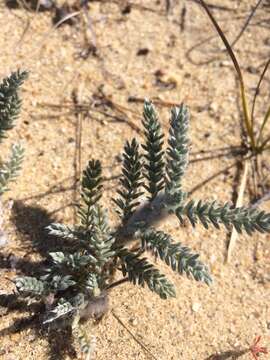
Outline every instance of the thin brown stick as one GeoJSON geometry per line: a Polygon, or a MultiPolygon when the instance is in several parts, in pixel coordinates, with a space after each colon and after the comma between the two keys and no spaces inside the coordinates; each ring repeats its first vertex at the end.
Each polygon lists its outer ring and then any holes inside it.
{"type": "MultiPolygon", "coordinates": [[[[77,107],[80,103],[81,96],[81,92],[80,90],[79,95],[75,89],[72,94],[74,104],[75,108],[76,123],[75,136],[76,140],[75,141],[75,145],[74,166],[74,192],[73,197],[74,203],[75,205],[78,201],[78,195],[79,193],[78,186],[81,174],[81,154],[82,132],[82,119],[83,115],[82,112],[78,111],[77,107]]],[[[74,206],[73,221],[75,225],[76,222],[76,216],[77,214],[76,209],[74,206]]]]}
{"type": "Polygon", "coordinates": [[[270,58],[269,58],[265,65],[263,70],[260,76],[260,78],[256,87],[255,93],[253,99],[251,114],[251,120],[252,128],[254,125],[254,115],[256,102],[257,96],[259,93],[260,87],[270,63],[270,58]]]}
{"type": "Polygon", "coordinates": [[[15,47],[16,50],[15,51],[18,49],[18,45],[21,45],[27,33],[30,28],[31,23],[29,17],[27,17],[26,24],[24,28],[23,32],[18,42],[15,47]]]}
{"type": "Polygon", "coordinates": [[[181,11],[180,18],[180,28],[181,32],[184,32],[185,31],[186,17],[187,12],[185,4],[184,4],[181,11]]]}
{"type": "Polygon", "coordinates": [[[259,0],[256,4],[255,6],[250,13],[243,26],[238,34],[234,40],[231,44],[232,49],[239,40],[248,26],[254,15],[260,5],[262,1],[263,0],[259,0]]]}
{"type": "Polygon", "coordinates": [[[189,193],[189,195],[193,194],[195,192],[203,186],[207,184],[209,182],[222,174],[227,171],[235,167],[239,162],[239,160],[238,160],[220,170],[211,175],[201,182],[193,187],[189,193]]]}
{"type": "MultiPolygon", "coordinates": [[[[179,106],[179,103],[166,101],[158,99],[159,98],[153,98],[150,100],[154,103],[152,104],[158,105],[169,108],[177,106],[179,106]]],[[[132,103],[132,102],[137,103],[144,103],[145,99],[143,98],[138,97],[134,96],[130,96],[128,99],[128,101],[132,103]]]]}
{"type": "Polygon", "coordinates": [[[172,3],[171,5],[171,0],[165,0],[165,4],[166,14],[169,14],[171,7],[172,3]]]}
{"type": "Polygon", "coordinates": [[[36,55],[41,56],[41,54],[40,54],[47,39],[51,34],[54,31],[61,25],[68,20],[77,16],[80,15],[81,11],[75,11],[75,12],[68,14],[65,16],[54,25],[49,31],[45,33],[39,44],[37,51],[37,52],[34,53],[33,56],[36,55]]]}
{"type": "Polygon", "coordinates": [[[266,193],[259,199],[255,202],[253,203],[251,207],[254,208],[255,208],[259,206],[264,202],[270,200],[270,190],[266,193]]]}
{"type": "MultiPolygon", "coordinates": [[[[230,12],[234,11],[234,10],[228,7],[220,5],[214,4],[210,4],[212,3],[207,2],[207,6],[212,9],[215,10],[225,11],[230,12]]],[[[197,3],[200,1],[198,0],[190,0],[196,3],[197,3]]]]}
{"type": "MultiPolygon", "coordinates": [[[[19,40],[14,46],[14,52],[16,53],[17,49],[18,51],[18,46],[21,45],[22,42],[26,34],[30,27],[30,19],[29,15],[25,12],[27,15],[26,14],[27,19],[26,20],[26,24],[23,29],[22,35],[21,35],[19,40]]],[[[24,7],[28,8],[26,3],[19,0],[17,0],[18,3],[20,8],[24,9],[24,7]]],[[[15,13],[13,13],[13,15],[24,23],[25,21],[22,17],[15,13]]]]}
{"type": "MultiPolygon", "coordinates": [[[[261,152],[266,150],[267,149],[269,148],[267,147],[266,147],[270,140],[270,136],[268,136],[263,142],[259,149],[260,149],[261,152]]],[[[269,108],[269,116],[270,114],[270,106],[269,108]]]]}
{"type": "Polygon", "coordinates": [[[116,315],[114,311],[112,311],[112,314],[115,318],[125,329],[135,341],[138,345],[139,344],[142,348],[152,359],[157,360],[159,359],[153,355],[150,351],[141,341],[136,338],[134,334],[130,331],[120,318],[116,315]]]}
{"type": "Polygon", "coordinates": [[[18,4],[22,7],[20,8],[24,8],[31,12],[32,10],[30,6],[30,5],[27,4],[25,0],[17,0],[18,4]]]}
{"type": "MultiPolygon", "coordinates": [[[[139,119],[140,118],[139,114],[130,109],[126,108],[123,106],[113,102],[109,102],[111,103],[106,105],[112,110],[118,111],[121,115],[125,115],[120,118],[119,116],[118,116],[110,114],[108,112],[100,110],[97,108],[93,108],[91,104],[78,104],[77,109],[79,111],[83,112],[85,116],[89,115],[91,113],[89,112],[94,112],[99,113],[105,116],[122,122],[125,123],[138,133],[141,133],[142,131],[139,126],[138,126],[131,120],[128,117],[124,110],[131,113],[139,119]]],[[[62,113],[61,113],[56,116],[66,115],[70,115],[74,113],[74,110],[72,110],[72,107],[74,107],[74,104],[70,102],[66,102],[62,104],[38,103],[38,106],[43,107],[49,107],[53,109],[71,108],[70,112],[62,113]]]]}

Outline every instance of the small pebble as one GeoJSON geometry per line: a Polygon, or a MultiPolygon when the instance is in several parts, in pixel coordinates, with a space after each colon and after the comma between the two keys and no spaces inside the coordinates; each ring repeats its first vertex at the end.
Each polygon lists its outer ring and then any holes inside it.
{"type": "Polygon", "coordinates": [[[201,306],[201,304],[197,302],[195,303],[193,303],[192,306],[192,311],[194,312],[198,312],[200,310],[201,306]]]}
{"type": "Polygon", "coordinates": [[[210,257],[210,261],[212,264],[216,262],[217,258],[215,254],[212,254],[210,257]]]}
{"type": "Polygon", "coordinates": [[[209,111],[213,113],[217,113],[219,106],[217,103],[213,102],[209,105],[209,111]]]}
{"type": "Polygon", "coordinates": [[[136,318],[131,318],[129,321],[129,323],[133,326],[137,326],[138,324],[138,322],[136,318]]]}
{"type": "Polygon", "coordinates": [[[232,62],[227,60],[223,60],[225,61],[222,61],[219,63],[220,67],[227,67],[232,65],[232,62]]]}
{"type": "Polygon", "coordinates": [[[137,51],[137,56],[144,56],[148,54],[150,50],[147,48],[142,48],[137,51]]]}

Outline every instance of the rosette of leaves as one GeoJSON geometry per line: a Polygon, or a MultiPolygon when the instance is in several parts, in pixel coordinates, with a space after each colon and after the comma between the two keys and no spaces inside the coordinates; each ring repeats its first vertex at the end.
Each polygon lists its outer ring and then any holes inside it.
{"type": "Polygon", "coordinates": [[[141,147],[135,138],[125,143],[123,155],[122,172],[116,198],[112,199],[120,219],[120,225],[115,229],[109,225],[107,211],[101,204],[102,188],[102,168],[99,160],[91,160],[83,173],[81,195],[81,201],[78,205],[78,225],[74,227],[61,224],[51,224],[48,228],[49,234],[68,240],[71,245],[62,252],[53,252],[49,254],[50,264],[44,275],[38,278],[32,277],[20,277],[15,280],[16,288],[21,295],[50,301],[49,311],[44,315],[43,323],[50,324],[60,319],[71,320],[74,333],[80,340],[82,350],[89,358],[92,347],[88,342],[80,326],[80,319],[101,318],[108,306],[108,293],[110,289],[127,281],[135,285],[146,286],[163,299],[176,296],[176,292],[173,284],[145,254],[149,251],[156,258],[166,263],[173,271],[209,285],[212,280],[208,269],[199,259],[199,255],[192,252],[189,248],[174,240],[171,235],[155,228],[155,224],[161,221],[165,216],[176,215],[181,224],[186,217],[194,227],[200,222],[207,230],[212,225],[218,229],[222,224],[229,229],[233,226],[239,232],[246,231],[249,235],[255,231],[270,232],[270,214],[255,209],[243,208],[232,208],[228,204],[219,205],[214,202],[208,202],[189,200],[182,186],[182,181],[188,162],[189,142],[188,138],[189,112],[184,104],[171,110],[169,137],[167,146],[164,151],[164,137],[157,114],[152,103],[147,100],[144,105],[143,122],[145,140],[141,147]],[[113,283],[113,278],[116,271],[120,272],[121,279],[113,283]],[[132,241],[136,241],[136,247],[128,246],[132,241]]]}
{"type": "MultiPolygon", "coordinates": [[[[21,101],[18,94],[19,89],[27,77],[27,72],[23,71],[12,72],[12,74],[4,79],[0,85],[0,144],[7,136],[7,132],[13,128],[19,115],[21,107],[21,101]]],[[[21,168],[24,150],[20,144],[16,144],[12,146],[10,158],[6,161],[0,160],[0,195],[7,191],[10,182],[15,180],[21,168]]]]}

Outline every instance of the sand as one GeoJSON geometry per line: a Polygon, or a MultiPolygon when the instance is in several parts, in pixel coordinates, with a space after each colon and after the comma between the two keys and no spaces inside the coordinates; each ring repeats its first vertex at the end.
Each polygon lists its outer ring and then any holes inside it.
{"type": "MultiPolygon", "coordinates": [[[[103,201],[110,208],[112,225],[115,220],[111,198],[115,193],[120,166],[119,160],[124,141],[133,137],[141,138],[141,123],[142,103],[129,101],[130,97],[159,99],[162,105],[157,105],[164,130],[168,130],[169,105],[185,102],[191,110],[191,161],[183,184],[194,198],[234,202],[242,172],[240,165],[223,170],[241,158],[232,154],[216,157],[218,149],[239,146],[241,141],[241,117],[238,88],[232,64],[207,17],[200,7],[194,1],[175,1],[169,15],[165,14],[165,1],[141,1],[137,0],[129,13],[121,14],[125,6],[110,2],[91,2],[89,13],[92,29],[81,20],[74,25],[53,29],[51,12],[31,12],[24,9],[8,9],[3,2],[0,6],[0,78],[19,68],[29,70],[29,77],[22,89],[23,106],[18,124],[1,147],[4,157],[12,143],[19,141],[25,145],[26,153],[21,175],[3,199],[6,216],[4,226],[9,238],[8,244],[1,248],[1,293],[0,358],[6,360],[80,359],[78,347],[60,330],[49,335],[38,326],[33,328],[27,319],[33,315],[33,309],[10,301],[15,285],[9,280],[19,275],[33,272],[44,255],[47,239],[43,227],[54,221],[73,223],[74,184],[76,156],[76,134],[81,115],[82,125],[81,163],[82,169],[91,158],[101,159],[106,179],[103,201]],[[79,102],[84,105],[85,112],[78,117],[74,111],[73,93],[77,93],[79,102]],[[112,103],[112,108],[104,101],[104,97],[112,103]],[[182,15],[184,5],[186,9],[185,20],[182,15]]],[[[230,264],[225,263],[228,236],[224,230],[207,231],[199,226],[194,230],[188,225],[182,228],[172,217],[161,228],[171,233],[173,237],[200,253],[203,261],[209,265],[215,282],[210,287],[174,274],[161,263],[161,268],[175,284],[178,298],[164,301],[148,290],[127,284],[113,290],[110,297],[110,311],[97,326],[85,324],[86,333],[97,335],[96,359],[150,359],[150,357],[117,320],[114,313],[157,359],[206,360],[219,353],[215,359],[234,359],[228,354],[250,346],[256,336],[262,335],[262,345],[269,347],[270,333],[270,235],[238,236],[230,264]]],[[[248,92],[252,96],[264,63],[269,56],[269,7],[261,7],[250,25],[235,47],[246,81],[248,92]]],[[[237,36],[254,2],[244,1],[215,0],[212,10],[231,42],[237,36]]],[[[266,76],[256,108],[256,121],[260,122],[269,101],[269,76],[266,76]]],[[[243,201],[247,206],[253,199],[251,175],[243,201]]],[[[270,211],[269,201],[262,204],[263,209],[270,211]]],[[[251,359],[251,354],[245,354],[241,359],[251,359]]],[[[264,155],[266,164],[269,153],[264,155]]]]}

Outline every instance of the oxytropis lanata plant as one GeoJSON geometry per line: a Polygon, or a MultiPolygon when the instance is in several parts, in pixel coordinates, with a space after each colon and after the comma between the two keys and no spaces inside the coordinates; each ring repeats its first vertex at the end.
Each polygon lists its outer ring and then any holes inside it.
{"type": "Polygon", "coordinates": [[[171,112],[169,136],[166,150],[164,150],[164,137],[157,114],[151,102],[146,101],[144,105],[143,122],[145,140],[141,146],[135,138],[125,143],[123,154],[122,172],[116,197],[113,201],[121,222],[115,229],[109,225],[108,212],[100,203],[103,190],[102,183],[102,168],[99,160],[91,160],[83,173],[81,191],[81,201],[78,205],[78,225],[74,227],[61,224],[52,224],[47,228],[50,234],[65,239],[71,244],[60,252],[48,253],[50,264],[41,277],[20,277],[15,280],[16,287],[20,295],[42,300],[47,304],[47,311],[43,316],[43,324],[61,324],[72,326],[73,332],[79,341],[86,358],[90,359],[94,342],[87,339],[81,326],[83,320],[101,318],[108,308],[108,296],[110,289],[127,281],[131,282],[135,285],[146,286],[163,299],[176,296],[175,287],[145,255],[146,251],[151,253],[181,275],[185,274],[189,277],[207,284],[211,284],[211,277],[208,269],[199,259],[199,255],[192,252],[189,248],[174,240],[170,234],[155,229],[155,225],[167,216],[176,216],[181,224],[186,217],[194,227],[199,222],[207,229],[211,225],[218,229],[222,224],[229,229],[235,227],[238,232],[246,231],[249,235],[255,231],[270,232],[270,214],[254,209],[244,208],[232,208],[229,204],[221,205],[211,202],[188,200],[187,195],[182,186],[182,181],[188,162],[189,142],[188,138],[189,114],[185,105],[173,108],[171,112]],[[114,274],[118,271],[122,274],[120,280],[114,282],[114,274]]]}
{"type": "MultiPolygon", "coordinates": [[[[21,101],[18,95],[18,90],[27,76],[27,72],[23,71],[23,72],[18,71],[13,73],[2,81],[0,85],[0,146],[3,139],[7,137],[7,132],[13,128],[19,115],[21,107],[21,101]]],[[[22,164],[24,150],[20,144],[14,144],[11,149],[11,153],[10,157],[7,161],[3,161],[0,157],[0,196],[8,190],[9,183],[14,180],[17,176],[22,164]]]]}

